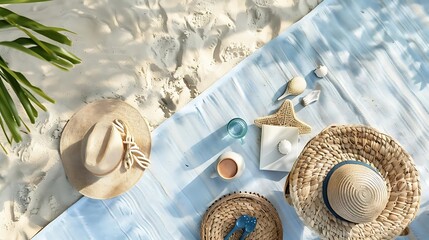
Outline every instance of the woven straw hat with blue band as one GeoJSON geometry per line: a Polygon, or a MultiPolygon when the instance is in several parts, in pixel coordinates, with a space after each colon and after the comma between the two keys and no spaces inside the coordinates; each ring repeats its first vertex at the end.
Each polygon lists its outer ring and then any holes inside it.
{"type": "Polygon", "coordinates": [[[329,126],[307,143],[288,176],[285,186],[285,195],[288,202],[293,205],[298,214],[305,224],[319,234],[322,239],[390,239],[402,233],[414,218],[418,210],[421,192],[417,171],[409,154],[392,138],[369,127],[359,125],[329,126]]]}

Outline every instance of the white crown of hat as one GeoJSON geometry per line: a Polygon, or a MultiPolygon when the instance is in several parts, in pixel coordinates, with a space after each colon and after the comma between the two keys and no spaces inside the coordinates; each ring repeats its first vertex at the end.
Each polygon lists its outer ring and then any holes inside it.
{"type": "Polygon", "coordinates": [[[323,190],[324,201],[329,211],[335,216],[340,219],[355,223],[363,223],[370,222],[376,219],[385,208],[389,198],[386,182],[375,168],[365,163],[357,161],[349,160],[340,163],[334,166],[329,172],[324,181],[323,190]]]}
{"type": "Polygon", "coordinates": [[[129,131],[128,125],[121,120],[115,118],[114,122],[101,120],[94,125],[85,136],[82,149],[82,157],[85,168],[96,176],[103,176],[111,172],[119,166],[122,161],[126,170],[130,169],[136,162],[141,168],[146,169],[150,164],[150,160],[142,152],[135,142],[134,138],[129,131]]]}

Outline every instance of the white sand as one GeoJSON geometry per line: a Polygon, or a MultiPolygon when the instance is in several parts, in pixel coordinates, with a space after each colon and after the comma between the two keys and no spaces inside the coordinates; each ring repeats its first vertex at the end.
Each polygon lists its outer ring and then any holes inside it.
{"type": "MultiPolygon", "coordinates": [[[[90,101],[108,98],[119,98],[140,109],[149,121],[152,129],[158,125],[211,85],[241,60],[263,45],[308,12],[317,5],[318,0],[270,0],[224,1],[208,0],[204,1],[108,0],[56,0],[48,3],[15,5],[9,7],[17,12],[46,24],[64,27],[77,34],[68,34],[74,43],[70,50],[82,59],[82,63],[68,73],[13,50],[0,48],[0,53],[15,70],[22,71],[35,85],[40,87],[56,100],[56,104],[45,103],[49,112],[40,114],[29,135],[25,135],[23,142],[8,148],[9,154],[0,153],[0,239],[25,239],[31,237],[82,196],[66,181],[58,150],[62,128],[75,111],[90,101]]],[[[17,33],[1,31],[1,38],[13,38],[17,33]]],[[[5,138],[1,135],[0,142],[7,146],[5,138]]]]}

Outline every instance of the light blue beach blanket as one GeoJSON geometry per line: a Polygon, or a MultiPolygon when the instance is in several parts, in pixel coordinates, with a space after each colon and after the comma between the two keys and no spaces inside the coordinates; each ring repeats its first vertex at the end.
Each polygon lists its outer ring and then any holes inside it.
{"type": "Polygon", "coordinates": [[[34,239],[199,239],[200,222],[206,210],[213,201],[225,194],[237,191],[248,191],[257,192],[267,197],[277,209],[282,221],[285,239],[313,239],[317,238],[300,220],[292,207],[285,202],[283,192],[286,173],[259,171],[260,129],[251,125],[244,145],[225,138],[225,125],[229,119],[239,116],[251,124],[255,118],[271,113],[279,107],[280,103],[274,100],[284,91],[286,81],[296,75],[305,76],[309,86],[302,96],[314,89],[321,89],[321,96],[319,101],[304,108],[299,104],[300,97],[292,98],[298,118],[313,126],[313,131],[299,139],[301,149],[308,140],[330,124],[366,124],[390,135],[401,143],[414,159],[420,174],[422,190],[421,207],[410,229],[417,239],[427,239],[429,235],[429,123],[429,0],[382,0],[376,1],[326,0],[304,18],[242,62],[214,85],[153,131],[152,166],[133,189],[120,197],[103,201],[82,198],[41,231],[34,239]],[[225,150],[232,150],[242,154],[246,162],[246,170],[241,178],[229,184],[210,178],[216,157],[225,150]],[[319,80],[312,72],[318,64],[325,64],[330,71],[327,77],[319,80]]]}

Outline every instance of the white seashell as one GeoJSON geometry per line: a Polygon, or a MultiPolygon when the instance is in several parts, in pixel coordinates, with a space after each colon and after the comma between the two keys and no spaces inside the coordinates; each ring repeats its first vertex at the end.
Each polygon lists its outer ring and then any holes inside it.
{"type": "Polygon", "coordinates": [[[303,77],[297,76],[298,77],[294,77],[288,82],[287,87],[285,91],[282,96],[281,96],[277,99],[278,101],[283,99],[290,95],[298,95],[302,93],[306,88],[307,84],[305,79],[303,77]]]}
{"type": "Polygon", "coordinates": [[[302,100],[303,107],[304,106],[306,106],[312,103],[317,101],[319,99],[320,93],[322,91],[318,90],[315,90],[311,92],[305,96],[302,100]]]}
{"type": "Polygon", "coordinates": [[[322,78],[326,76],[328,72],[328,71],[327,67],[323,65],[319,65],[314,71],[314,72],[317,77],[322,78]]]}
{"type": "Polygon", "coordinates": [[[291,142],[285,139],[284,139],[279,142],[278,147],[279,152],[285,155],[289,154],[290,153],[292,149],[292,145],[291,142]]]}

